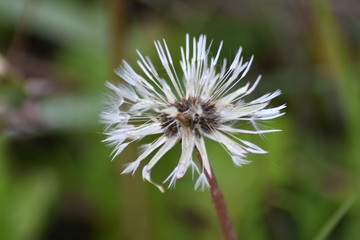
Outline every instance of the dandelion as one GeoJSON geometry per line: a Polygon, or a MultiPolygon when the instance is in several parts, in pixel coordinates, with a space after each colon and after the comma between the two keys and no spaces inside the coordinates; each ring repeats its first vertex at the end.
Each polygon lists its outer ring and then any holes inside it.
{"type": "Polygon", "coordinates": [[[245,158],[248,153],[262,154],[267,153],[257,145],[239,138],[239,134],[261,134],[280,131],[275,129],[265,130],[260,129],[257,123],[264,120],[274,119],[284,114],[280,111],[286,106],[269,107],[270,101],[282,93],[278,90],[248,102],[243,99],[254,91],[260,80],[260,75],[253,84],[247,83],[239,87],[240,82],[248,72],[253,60],[253,56],[246,62],[241,55],[242,49],[238,50],[233,61],[228,66],[226,58],[219,62],[219,58],[223,43],[219,45],[216,55],[210,56],[210,43],[207,47],[205,34],[191,40],[188,34],[186,36],[186,43],[185,48],[181,47],[181,58],[180,62],[181,74],[177,72],[170,52],[165,41],[155,41],[155,46],[164,70],[167,74],[160,75],[150,59],[137,51],[140,59],[137,63],[143,73],[139,74],[124,60],[116,72],[126,83],[117,84],[107,83],[112,92],[107,101],[107,107],[101,116],[102,122],[106,124],[105,133],[107,137],[104,141],[114,147],[113,158],[117,156],[131,143],[140,140],[149,135],[160,135],[152,142],[141,146],[138,157],[135,161],[128,163],[122,173],[134,173],[140,165],[151,153],[155,152],[151,159],[142,169],[143,178],[158,187],[160,191],[164,191],[162,186],[152,181],[151,176],[151,170],[164,155],[178,143],[181,144],[181,155],[175,168],[164,181],[169,183],[169,187],[174,186],[177,179],[181,179],[190,168],[199,175],[194,187],[203,189],[210,186],[209,180],[213,174],[205,143],[206,138],[216,141],[227,151],[235,165],[241,166],[250,162],[245,158]],[[254,130],[242,129],[238,127],[241,122],[248,122],[252,124],[254,130]],[[200,159],[200,164],[196,163],[193,158],[194,149],[200,159]]]}

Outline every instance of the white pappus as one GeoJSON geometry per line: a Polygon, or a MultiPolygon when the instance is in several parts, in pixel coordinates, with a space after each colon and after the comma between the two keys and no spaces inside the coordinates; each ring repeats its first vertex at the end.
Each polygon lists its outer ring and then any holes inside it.
{"type": "Polygon", "coordinates": [[[152,153],[156,151],[147,164],[143,167],[142,174],[143,178],[158,187],[160,191],[164,191],[163,187],[151,180],[151,170],[164,155],[179,142],[181,146],[181,154],[176,167],[164,182],[169,182],[169,187],[173,186],[178,178],[182,178],[189,168],[198,173],[199,177],[195,184],[195,188],[204,188],[210,186],[204,172],[211,176],[211,167],[205,144],[205,137],[220,143],[229,154],[235,165],[240,166],[249,162],[245,158],[246,154],[251,153],[262,154],[267,152],[254,144],[238,138],[238,134],[259,134],[280,131],[275,129],[262,130],[257,127],[256,122],[276,118],[284,114],[281,110],[286,106],[269,107],[270,100],[282,94],[279,90],[265,95],[249,102],[244,101],[244,97],[253,92],[260,80],[260,75],[253,84],[247,83],[239,88],[239,83],[249,71],[253,58],[246,62],[241,55],[242,49],[238,50],[229,67],[225,58],[220,64],[219,58],[223,43],[221,42],[216,54],[211,57],[209,53],[211,44],[207,47],[205,35],[192,39],[186,34],[186,46],[180,48],[182,56],[180,62],[181,74],[177,73],[169,50],[165,42],[155,41],[156,49],[166,74],[160,75],[150,59],[137,51],[140,58],[137,62],[143,73],[139,75],[125,60],[115,71],[125,82],[117,84],[106,83],[111,92],[106,103],[106,108],[101,115],[102,122],[106,125],[105,132],[107,137],[104,141],[114,148],[112,155],[115,159],[130,143],[140,140],[149,135],[160,135],[152,142],[141,146],[138,157],[135,161],[127,164],[123,173],[134,173],[143,161],[152,153]],[[238,123],[245,121],[254,124],[254,130],[241,129],[237,127],[238,123]],[[202,162],[200,168],[193,158],[193,152],[195,148],[201,154],[202,162]]]}

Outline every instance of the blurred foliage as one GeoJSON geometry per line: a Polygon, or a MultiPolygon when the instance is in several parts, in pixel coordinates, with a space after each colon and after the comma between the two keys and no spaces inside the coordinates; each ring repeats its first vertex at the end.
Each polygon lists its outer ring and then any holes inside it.
{"type": "MultiPolygon", "coordinates": [[[[253,81],[258,74],[265,76],[253,97],[279,89],[284,93],[273,104],[287,103],[286,115],[265,125],[284,130],[280,133],[269,134],[263,139],[258,136],[241,136],[263,146],[270,154],[248,157],[254,162],[241,168],[235,168],[226,153],[212,141],[207,142],[212,164],[228,204],[229,210],[240,239],[338,239],[351,240],[358,239],[360,222],[359,190],[360,150],[358,137],[360,133],[360,3],[355,0],[342,1],[310,0],[283,1],[188,0],[162,1],[146,0],[110,0],[106,1],[86,0],[0,0],[0,240],[57,239],[222,239],[208,192],[194,192],[190,174],[177,183],[177,187],[162,194],[149,184],[142,182],[139,172],[134,177],[120,175],[122,164],[134,160],[137,146],[132,146],[112,163],[109,156],[111,150],[102,143],[102,126],[97,122],[104,94],[104,84],[106,80],[120,81],[111,71],[123,57],[135,66],[137,48],[151,57],[156,65],[160,66],[152,40],[166,38],[174,58],[180,58],[179,45],[184,44],[185,32],[195,36],[206,33],[216,47],[224,39],[223,57],[232,58],[239,46],[243,46],[245,57],[255,56],[255,63],[246,80],[253,81]]],[[[179,148],[175,148],[161,160],[153,173],[155,180],[162,181],[175,165],[179,156],[179,148]]]]}

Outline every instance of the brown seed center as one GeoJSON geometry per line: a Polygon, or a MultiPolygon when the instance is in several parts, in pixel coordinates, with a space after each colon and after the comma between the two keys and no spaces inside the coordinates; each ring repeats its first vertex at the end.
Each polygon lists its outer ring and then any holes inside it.
{"type": "Polygon", "coordinates": [[[219,116],[216,112],[216,107],[214,103],[209,101],[202,101],[196,98],[191,97],[187,99],[182,99],[182,101],[177,101],[169,106],[171,107],[175,107],[178,112],[175,117],[171,116],[166,113],[162,113],[159,118],[161,125],[164,130],[166,135],[172,136],[177,134],[181,128],[190,128],[190,130],[195,130],[198,134],[200,129],[203,131],[208,132],[214,129],[218,126],[218,122],[219,116]]]}

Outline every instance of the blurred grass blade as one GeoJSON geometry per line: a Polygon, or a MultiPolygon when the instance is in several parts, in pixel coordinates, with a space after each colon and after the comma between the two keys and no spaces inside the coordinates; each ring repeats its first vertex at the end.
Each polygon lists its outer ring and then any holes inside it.
{"type": "Polygon", "coordinates": [[[357,198],[357,194],[353,194],[355,195],[350,196],[329,219],[320,230],[319,232],[314,239],[315,240],[325,240],[340,221],[349,210],[354,203],[357,198]]]}

